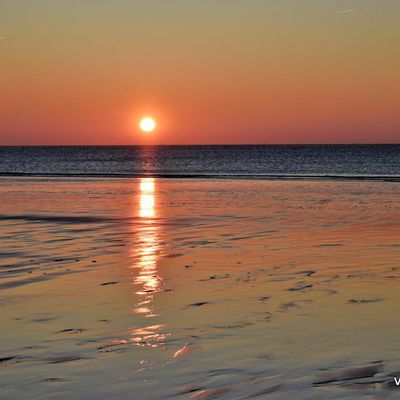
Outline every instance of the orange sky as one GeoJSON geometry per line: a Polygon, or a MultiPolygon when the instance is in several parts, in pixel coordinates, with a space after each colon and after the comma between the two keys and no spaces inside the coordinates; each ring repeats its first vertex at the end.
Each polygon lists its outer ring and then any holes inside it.
{"type": "Polygon", "coordinates": [[[0,144],[146,144],[261,143],[356,143],[400,142],[400,29],[400,3],[396,0],[229,0],[213,1],[159,0],[37,1],[3,0],[0,5],[0,144]],[[139,117],[146,114],[154,116],[160,126],[154,134],[146,135],[137,130],[139,117]]]}

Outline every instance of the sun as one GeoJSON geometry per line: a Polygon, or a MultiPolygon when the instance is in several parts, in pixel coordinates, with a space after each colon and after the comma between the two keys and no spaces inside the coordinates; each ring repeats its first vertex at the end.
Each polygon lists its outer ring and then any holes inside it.
{"type": "Polygon", "coordinates": [[[156,129],[157,125],[155,120],[151,117],[145,117],[141,119],[139,125],[141,130],[145,132],[152,132],[156,129]]]}

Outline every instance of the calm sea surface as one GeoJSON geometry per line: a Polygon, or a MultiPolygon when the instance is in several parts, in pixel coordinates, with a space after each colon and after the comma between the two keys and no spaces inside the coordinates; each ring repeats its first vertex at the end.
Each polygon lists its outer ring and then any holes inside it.
{"type": "Polygon", "coordinates": [[[0,147],[0,175],[73,175],[134,177],[148,175],[162,177],[196,177],[207,178],[230,177],[253,178],[339,178],[394,180],[400,180],[400,145],[236,145],[232,146],[210,145],[208,146],[77,146],[35,147],[0,147]]]}

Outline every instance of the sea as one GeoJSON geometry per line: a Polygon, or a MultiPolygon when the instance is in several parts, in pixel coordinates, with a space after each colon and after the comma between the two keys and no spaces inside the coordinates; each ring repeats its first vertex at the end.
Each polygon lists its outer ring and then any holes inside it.
{"type": "Polygon", "coordinates": [[[400,181],[400,144],[384,144],[382,145],[225,145],[137,146],[18,146],[0,147],[0,176],[72,176],[109,177],[140,177],[144,176],[174,178],[190,178],[273,179],[322,179],[377,180],[400,181]]]}

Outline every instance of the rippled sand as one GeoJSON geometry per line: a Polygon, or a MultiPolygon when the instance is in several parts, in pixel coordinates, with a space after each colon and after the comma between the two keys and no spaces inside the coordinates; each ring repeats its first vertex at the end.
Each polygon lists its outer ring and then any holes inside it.
{"type": "Polygon", "coordinates": [[[0,182],[0,397],[5,400],[122,399],[396,399],[399,393],[391,377],[400,375],[399,324],[398,317],[400,266],[400,185],[396,183],[341,182],[221,181],[182,180],[20,179],[2,178],[0,182]]]}

